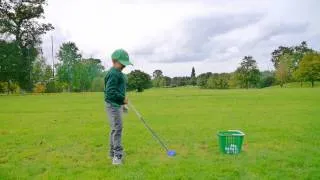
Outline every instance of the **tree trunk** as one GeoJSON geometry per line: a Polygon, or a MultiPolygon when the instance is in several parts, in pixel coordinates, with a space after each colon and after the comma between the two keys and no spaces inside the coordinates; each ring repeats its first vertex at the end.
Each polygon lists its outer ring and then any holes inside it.
{"type": "Polygon", "coordinates": [[[300,86],[302,89],[303,84],[302,80],[301,82],[300,80],[300,86]]]}
{"type": "Polygon", "coordinates": [[[311,83],[313,89],[314,86],[314,81],[312,79],[311,83]]]}

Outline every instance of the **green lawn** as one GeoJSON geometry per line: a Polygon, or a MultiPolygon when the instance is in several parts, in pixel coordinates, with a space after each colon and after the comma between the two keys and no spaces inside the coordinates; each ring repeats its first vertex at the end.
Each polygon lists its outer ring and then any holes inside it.
{"type": "Polygon", "coordinates": [[[128,96],[149,123],[168,144],[170,148],[177,150],[177,156],[172,158],[167,157],[157,143],[132,112],[125,116],[124,143],[126,154],[125,164],[120,167],[114,167],[107,158],[108,128],[104,106],[102,93],[85,93],[41,95],[9,96],[0,96],[0,118],[1,122],[0,131],[0,179],[148,179],[278,179],[320,179],[320,88],[297,88],[250,90],[202,90],[194,88],[174,88],[172,89],[151,89],[139,94],[133,92],[128,96]],[[246,133],[244,150],[239,156],[224,155],[219,152],[216,134],[217,130],[240,129],[246,133]]]}
{"type": "MultiPolygon", "coordinates": [[[[303,82],[301,87],[301,83],[299,82],[290,82],[292,83],[288,83],[284,84],[284,87],[282,88],[310,88],[312,87],[311,82],[303,82]]],[[[315,83],[314,81],[314,88],[319,88],[320,86],[320,81],[316,81],[315,83]]],[[[277,86],[267,87],[270,88],[281,88],[280,85],[275,85],[277,86]]]]}

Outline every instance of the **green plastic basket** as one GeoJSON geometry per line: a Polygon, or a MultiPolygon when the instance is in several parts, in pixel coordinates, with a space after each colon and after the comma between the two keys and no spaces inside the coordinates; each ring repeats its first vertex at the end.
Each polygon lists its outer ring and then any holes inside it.
{"type": "Polygon", "coordinates": [[[243,142],[245,134],[242,132],[238,130],[230,130],[226,131],[222,131],[218,132],[219,147],[220,147],[221,152],[225,153],[226,154],[237,154],[241,152],[243,142]]]}

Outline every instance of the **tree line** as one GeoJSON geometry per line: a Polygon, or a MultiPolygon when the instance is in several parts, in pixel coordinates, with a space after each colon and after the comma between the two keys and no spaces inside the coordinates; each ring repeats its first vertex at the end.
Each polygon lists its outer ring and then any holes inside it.
{"type": "Polygon", "coordinates": [[[312,88],[315,82],[320,80],[320,53],[310,48],[304,40],[300,45],[290,47],[280,46],[271,53],[271,61],[273,64],[275,70],[269,71],[263,71],[259,70],[256,60],[251,56],[245,56],[235,71],[230,73],[215,73],[209,72],[200,74],[196,77],[194,67],[192,68],[190,76],[182,77],[175,77],[171,78],[163,75],[162,70],[155,70],[153,73],[152,83],[154,87],[172,87],[190,85],[196,85],[201,88],[214,89],[245,88],[263,88],[278,85],[284,87],[286,83],[293,82],[300,82],[301,86],[303,82],[310,82],[312,88]]]}
{"type": "MultiPolygon", "coordinates": [[[[102,65],[100,59],[92,57],[83,57],[78,48],[74,42],[66,42],[61,45],[56,55],[58,62],[54,66],[47,64],[42,52],[41,45],[41,36],[55,28],[49,23],[43,23],[46,0],[27,0],[23,1],[7,0],[2,0],[0,6],[0,93],[14,93],[23,90],[29,92],[46,93],[67,91],[71,92],[94,91],[103,91],[104,87],[104,78],[107,72],[102,65]]],[[[192,67],[190,76],[178,77],[171,77],[165,76],[161,70],[155,70],[151,76],[143,71],[135,70],[127,74],[128,90],[142,91],[147,88],[158,87],[197,86],[201,88],[216,89],[241,88],[262,88],[277,85],[284,87],[286,83],[291,82],[310,82],[313,88],[316,81],[320,80],[320,57],[319,52],[308,47],[307,43],[303,41],[299,45],[287,47],[288,46],[280,46],[271,53],[271,60],[275,70],[271,71],[260,71],[255,58],[249,55],[244,57],[236,70],[230,73],[215,73],[209,72],[196,75],[195,67],[192,67]]]]}

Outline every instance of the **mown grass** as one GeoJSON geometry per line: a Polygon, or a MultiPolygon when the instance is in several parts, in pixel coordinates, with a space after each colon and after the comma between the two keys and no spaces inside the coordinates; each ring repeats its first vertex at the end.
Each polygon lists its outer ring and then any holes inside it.
{"type": "MultiPolygon", "coordinates": [[[[299,82],[290,82],[292,83],[288,83],[284,84],[283,88],[311,88],[312,86],[311,82],[302,82],[302,84],[299,82]]],[[[314,81],[314,87],[312,88],[319,88],[320,86],[320,81],[316,81],[315,83],[314,81]]],[[[280,85],[275,85],[277,86],[267,87],[270,88],[281,88],[280,85]]]]}
{"type": "Polygon", "coordinates": [[[11,96],[0,96],[0,118],[1,122],[0,131],[0,179],[320,179],[320,92],[318,88],[286,89],[238,90],[203,90],[192,88],[173,88],[171,89],[153,89],[140,93],[131,93],[129,97],[136,107],[143,115],[154,129],[168,144],[170,148],[177,150],[177,156],[172,158],[167,157],[156,142],[132,112],[125,116],[123,143],[125,147],[126,155],[125,164],[120,167],[114,167],[107,158],[108,128],[104,106],[102,93],[87,93],[11,96]],[[224,155],[219,152],[216,134],[217,130],[240,129],[246,133],[244,150],[241,154],[236,156],[224,155]]]}

